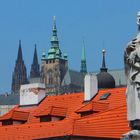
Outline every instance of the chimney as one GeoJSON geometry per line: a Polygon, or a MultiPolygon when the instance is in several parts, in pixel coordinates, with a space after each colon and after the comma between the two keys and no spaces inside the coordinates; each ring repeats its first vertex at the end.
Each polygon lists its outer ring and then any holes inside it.
{"type": "Polygon", "coordinates": [[[21,85],[20,92],[20,105],[35,105],[39,103],[45,96],[45,84],[39,83],[32,83],[34,84],[29,84],[21,85]]]}
{"type": "Polygon", "coordinates": [[[92,74],[86,74],[84,84],[84,101],[89,101],[97,94],[98,90],[98,85],[97,76],[92,74]]]}

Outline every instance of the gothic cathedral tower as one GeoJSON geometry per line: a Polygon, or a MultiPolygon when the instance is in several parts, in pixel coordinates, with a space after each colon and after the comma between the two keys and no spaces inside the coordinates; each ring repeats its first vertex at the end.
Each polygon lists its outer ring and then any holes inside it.
{"type": "Polygon", "coordinates": [[[41,77],[40,76],[40,67],[38,61],[38,57],[37,52],[36,43],[35,46],[34,52],[33,61],[31,67],[30,75],[30,79],[37,78],[41,77]]]}
{"type": "Polygon", "coordinates": [[[42,58],[42,64],[41,73],[42,83],[43,81],[46,85],[46,92],[49,94],[58,93],[60,91],[61,83],[68,69],[68,63],[67,56],[65,53],[62,57],[62,53],[59,47],[59,42],[57,34],[56,21],[54,16],[54,22],[52,32],[51,43],[51,47],[48,51],[48,55],[46,59],[46,53],[43,53],[42,58]]]}
{"type": "Polygon", "coordinates": [[[19,45],[18,54],[14,70],[12,77],[12,88],[11,86],[12,93],[19,93],[20,87],[20,85],[28,83],[27,76],[26,67],[23,60],[22,54],[21,41],[19,41],[19,45]]]}

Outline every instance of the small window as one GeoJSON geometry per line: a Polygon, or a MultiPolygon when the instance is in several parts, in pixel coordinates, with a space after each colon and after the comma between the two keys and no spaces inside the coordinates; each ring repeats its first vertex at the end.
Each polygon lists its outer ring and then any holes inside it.
{"type": "Polygon", "coordinates": [[[100,98],[100,100],[105,100],[112,94],[110,93],[107,93],[103,94],[100,98]]]}

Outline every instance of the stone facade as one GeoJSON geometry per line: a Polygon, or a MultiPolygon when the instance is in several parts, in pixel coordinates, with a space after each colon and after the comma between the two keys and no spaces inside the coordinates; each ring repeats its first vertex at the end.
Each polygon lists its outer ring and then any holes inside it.
{"type": "Polygon", "coordinates": [[[49,93],[47,92],[51,93],[50,92],[54,93],[55,92],[59,92],[59,89],[61,85],[61,83],[65,75],[68,68],[67,65],[67,61],[59,59],[56,59],[52,60],[46,60],[46,64],[42,66],[43,72],[42,82],[45,83],[46,87],[46,92],[49,93]]]}

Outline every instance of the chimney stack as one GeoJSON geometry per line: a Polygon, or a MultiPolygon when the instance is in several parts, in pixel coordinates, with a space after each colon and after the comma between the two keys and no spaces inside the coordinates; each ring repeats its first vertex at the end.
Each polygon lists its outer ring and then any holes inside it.
{"type": "Polygon", "coordinates": [[[92,74],[86,74],[84,84],[84,101],[90,101],[98,92],[98,85],[97,76],[92,74]]]}
{"type": "Polygon", "coordinates": [[[32,83],[34,84],[29,84],[21,85],[20,92],[20,105],[37,105],[45,96],[45,84],[39,83],[32,83]]]}

